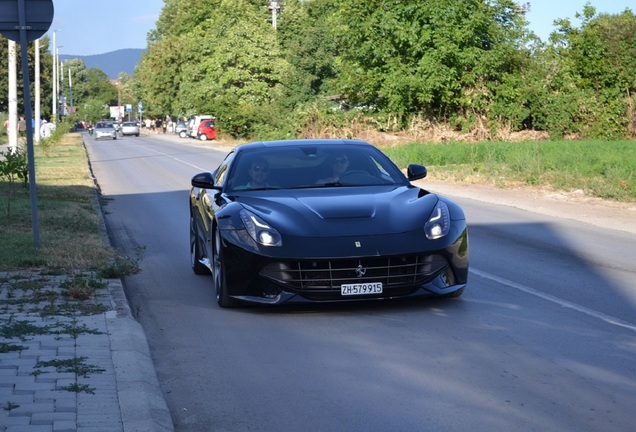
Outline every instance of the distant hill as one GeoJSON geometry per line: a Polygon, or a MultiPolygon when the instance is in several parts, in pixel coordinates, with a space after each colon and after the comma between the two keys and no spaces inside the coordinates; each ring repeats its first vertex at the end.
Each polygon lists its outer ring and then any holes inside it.
{"type": "Polygon", "coordinates": [[[142,55],[146,50],[143,49],[122,49],[102,54],[85,56],[73,55],[66,55],[60,54],[60,60],[75,59],[81,59],[85,64],[87,69],[96,68],[100,69],[106,73],[110,79],[116,79],[121,72],[132,75],[136,66],[141,59],[142,55]]]}

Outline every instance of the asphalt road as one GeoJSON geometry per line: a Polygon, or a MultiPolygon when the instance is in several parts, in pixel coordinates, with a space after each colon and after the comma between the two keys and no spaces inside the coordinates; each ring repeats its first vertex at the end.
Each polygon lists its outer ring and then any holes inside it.
{"type": "Polygon", "coordinates": [[[217,144],[149,136],[96,142],[86,139],[93,170],[106,200],[106,221],[116,244],[131,254],[143,249],[142,272],[124,280],[128,298],[147,334],[158,376],[178,431],[507,431],[628,431],[636,424],[636,266],[636,235],[464,197],[455,198],[467,211],[471,239],[471,274],[465,295],[457,300],[398,301],[357,304],[223,310],[216,306],[211,278],[193,274],[188,263],[188,180],[197,172],[214,169],[227,152],[227,147],[215,152],[217,144]]]}

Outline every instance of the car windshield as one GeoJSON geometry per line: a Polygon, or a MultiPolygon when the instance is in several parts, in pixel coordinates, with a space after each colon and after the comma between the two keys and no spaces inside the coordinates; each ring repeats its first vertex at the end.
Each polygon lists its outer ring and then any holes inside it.
{"type": "Polygon", "coordinates": [[[308,145],[305,146],[262,148],[248,150],[240,152],[233,162],[228,174],[227,188],[229,192],[248,190],[317,188],[359,186],[401,185],[409,183],[403,173],[379,150],[371,146],[324,146],[308,145]]]}
{"type": "Polygon", "coordinates": [[[114,126],[111,124],[107,123],[103,123],[99,122],[101,123],[97,123],[96,128],[111,128],[114,126]]]}

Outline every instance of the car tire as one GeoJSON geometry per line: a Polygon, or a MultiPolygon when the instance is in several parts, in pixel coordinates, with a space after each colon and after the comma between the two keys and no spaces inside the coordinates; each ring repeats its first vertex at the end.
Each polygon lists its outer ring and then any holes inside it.
{"type": "Polygon", "coordinates": [[[113,136],[113,140],[117,140],[117,139],[116,135],[114,138],[113,136]]]}
{"type": "Polygon", "coordinates": [[[187,135],[186,131],[183,131],[179,132],[179,137],[182,138],[186,138],[187,136],[187,135]]]}
{"type": "Polygon", "coordinates": [[[213,270],[212,275],[218,305],[223,308],[231,308],[237,306],[237,301],[228,296],[227,285],[224,273],[225,273],[225,266],[223,260],[221,244],[221,235],[217,226],[212,241],[213,250],[212,263],[213,270]]]}
{"type": "Polygon", "coordinates": [[[206,141],[208,138],[206,134],[199,134],[199,139],[202,141],[206,141]]]}
{"type": "Polygon", "coordinates": [[[202,258],[202,250],[199,239],[196,233],[197,232],[195,224],[196,224],[195,219],[193,215],[191,215],[190,220],[190,256],[191,266],[194,273],[198,275],[210,275],[210,269],[201,262],[202,258]]]}
{"type": "Polygon", "coordinates": [[[141,136],[139,134],[135,134],[136,138],[137,137],[141,136]]]}

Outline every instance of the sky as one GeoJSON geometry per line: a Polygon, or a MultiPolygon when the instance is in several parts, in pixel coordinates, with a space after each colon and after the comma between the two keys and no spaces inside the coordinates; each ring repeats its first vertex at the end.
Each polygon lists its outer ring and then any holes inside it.
{"type": "Polygon", "coordinates": [[[569,18],[572,24],[576,27],[580,26],[581,21],[575,17],[577,12],[582,12],[585,5],[588,1],[595,8],[597,13],[619,14],[628,8],[636,14],[636,0],[518,0],[519,3],[530,2],[530,11],[526,14],[526,18],[529,22],[529,29],[539,36],[543,41],[547,41],[550,33],[556,29],[553,24],[554,20],[562,18],[569,18]]]}
{"type": "MultiPolygon", "coordinates": [[[[81,56],[101,54],[125,48],[146,48],[147,33],[154,28],[164,4],[164,0],[53,0],[54,8],[54,19],[49,31],[49,37],[56,30],[56,42],[60,54],[81,56]]],[[[543,40],[547,41],[549,34],[554,30],[553,21],[560,18],[569,18],[574,26],[578,27],[581,23],[574,15],[582,10],[587,0],[518,0],[519,3],[530,2],[530,11],[525,15],[530,24],[529,28],[543,40]]],[[[590,0],[591,4],[597,9],[597,13],[617,14],[629,8],[636,14],[636,0],[590,0]]],[[[262,1],[267,5],[267,0],[262,1]]]]}
{"type": "Polygon", "coordinates": [[[155,28],[155,24],[164,5],[164,0],[53,0],[54,10],[54,18],[48,33],[52,43],[53,33],[56,29],[56,43],[60,54],[81,56],[101,54],[121,49],[132,48],[147,48],[147,33],[155,28]]]}

